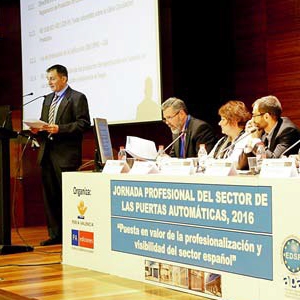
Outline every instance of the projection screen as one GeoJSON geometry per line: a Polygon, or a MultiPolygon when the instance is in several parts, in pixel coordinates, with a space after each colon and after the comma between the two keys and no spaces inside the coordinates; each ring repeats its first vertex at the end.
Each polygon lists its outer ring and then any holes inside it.
{"type": "Polygon", "coordinates": [[[160,109],[161,99],[159,32],[158,0],[49,0],[39,1],[35,0],[25,1],[21,0],[22,69],[23,79],[23,119],[39,119],[43,100],[42,98],[27,104],[32,99],[50,93],[46,78],[46,69],[55,64],[61,64],[66,66],[69,72],[69,86],[86,94],[88,99],[91,118],[106,118],[109,124],[144,122],[161,120],[161,113],[160,109]],[[26,96],[29,92],[34,94],[26,96]]]}

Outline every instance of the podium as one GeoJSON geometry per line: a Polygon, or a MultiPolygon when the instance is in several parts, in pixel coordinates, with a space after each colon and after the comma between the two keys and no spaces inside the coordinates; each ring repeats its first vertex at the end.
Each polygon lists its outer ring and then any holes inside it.
{"type": "Polygon", "coordinates": [[[10,197],[10,138],[17,138],[17,133],[11,130],[4,127],[0,127],[0,255],[5,254],[11,254],[16,253],[33,251],[33,248],[29,246],[19,246],[11,245],[11,220],[10,197]]]}

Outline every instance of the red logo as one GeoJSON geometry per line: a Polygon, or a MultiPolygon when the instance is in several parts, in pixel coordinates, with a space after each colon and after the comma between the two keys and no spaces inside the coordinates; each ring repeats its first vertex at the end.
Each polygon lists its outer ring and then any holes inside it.
{"type": "Polygon", "coordinates": [[[79,231],[79,239],[78,246],[79,246],[92,249],[94,248],[94,233],[92,232],[83,231],[79,231]]]}

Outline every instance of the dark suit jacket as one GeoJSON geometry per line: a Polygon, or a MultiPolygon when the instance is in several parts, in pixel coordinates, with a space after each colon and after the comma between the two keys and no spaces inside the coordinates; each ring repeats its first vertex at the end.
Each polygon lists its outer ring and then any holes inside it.
{"type": "MultiPolygon", "coordinates": [[[[51,159],[56,161],[60,167],[67,168],[77,168],[81,165],[82,159],[82,146],[83,132],[90,127],[90,119],[87,99],[85,95],[68,87],[64,96],[59,105],[55,122],[59,127],[59,132],[52,135],[52,140],[48,139],[48,132],[40,132],[41,140],[41,145],[37,162],[42,163],[47,153],[47,160],[50,156],[51,159]]],[[[55,93],[50,93],[44,100],[40,119],[48,123],[48,117],[50,105],[55,93]]]]}
{"type": "MultiPolygon", "coordinates": [[[[280,158],[283,152],[300,139],[300,133],[299,129],[289,118],[285,117],[279,118],[270,141],[269,146],[266,151],[266,158],[280,158]]],[[[242,169],[248,168],[248,162],[247,160],[249,156],[255,156],[251,151],[249,154],[242,153],[239,159],[239,168],[242,169]]],[[[297,145],[289,150],[284,155],[288,156],[289,155],[298,153],[299,145],[297,145]]]]}
{"type": "MultiPolygon", "coordinates": [[[[185,145],[185,151],[186,157],[196,157],[199,149],[199,144],[205,144],[206,146],[207,153],[209,153],[213,147],[217,140],[212,128],[207,122],[191,117],[190,121],[186,130],[185,145]]],[[[180,139],[176,142],[175,142],[170,152],[170,156],[175,157],[180,157],[180,139]]],[[[179,135],[177,134],[173,135],[173,141],[179,135]]]]}

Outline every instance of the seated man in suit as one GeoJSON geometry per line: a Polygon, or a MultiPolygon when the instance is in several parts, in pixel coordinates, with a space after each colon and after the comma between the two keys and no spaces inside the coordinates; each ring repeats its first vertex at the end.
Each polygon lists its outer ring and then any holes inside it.
{"type": "Polygon", "coordinates": [[[193,157],[197,157],[198,150],[200,144],[205,144],[206,150],[208,152],[210,152],[216,142],[216,137],[213,132],[212,128],[209,124],[202,120],[197,119],[188,114],[187,108],[184,102],[178,98],[172,97],[167,100],[162,104],[163,118],[164,122],[168,125],[172,132],[174,141],[182,132],[182,138],[178,139],[173,145],[169,155],[172,157],[184,158],[193,157]]]}
{"type": "Polygon", "coordinates": [[[247,123],[246,130],[249,132],[256,128],[257,130],[252,133],[252,137],[249,141],[239,159],[239,165],[243,166],[243,168],[247,168],[248,164],[247,157],[256,155],[257,146],[259,142],[263,141],[266,148],[266,158],[280,158],[283,153],[286,155],[294,154],[298,153],[299,146],[291,147],[291,146],[300,139],[300,132],[296,125],[287,117],[281,117],[282,109],[280,101],[274,96],[268,96],[257,99],[252,105],[253,108],[252,113],[252,119],[247,123]],[[289,146],[292,148],[288,150],[289,146]]]}

